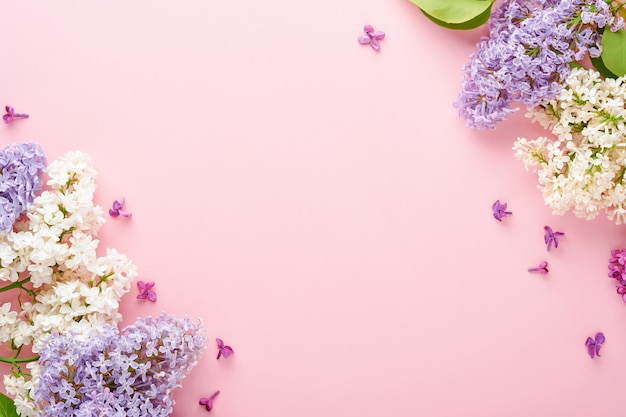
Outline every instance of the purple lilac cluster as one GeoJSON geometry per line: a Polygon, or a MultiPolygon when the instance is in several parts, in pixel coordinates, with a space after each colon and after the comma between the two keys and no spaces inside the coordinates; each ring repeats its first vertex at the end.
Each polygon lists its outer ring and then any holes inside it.
{"type": "Polygon", "coordinates": [[[77,340],[73,334],[51,334],[40,353],[41,370],[38,383],[33,391],[33,399],[40,411],[40,417],[138,417],[142,416],[165,417],[170,415],[174,404],[172,392],[196,363],[206,348],[206,336],[201,322],[195,324],[186,318],[182,319],[164,313],[156,318],[149,317],[140,319],[120,331],[115,326],[106,326],[102,334],[84,341],[77,340]]]}
{"type": "Polygon", "coordinates": [[[15,222],[31,205],[43,184],[42,176],[46,166],[45,154],[37,143],[21,143],[11,145],[0,151],[0,231],[6,233],[12,231],[15,222]]]}
{"type": "Polygon", "coordinates": [[[513,103],[520,102],[532,108],[545,99],[554,97],[561,91],[563,81],[569,76],[571,62],[582,60],[588,53],[592,58],[601,54],[601,28],[610,27],[614,32],[624,25],[623,18],[614,16],[606,0],[504,0],[494,10],[488,22],[489,35],[482,38],[464,68],[463,86],[455,105],[469,127],[480,129],[492,129],[517,109],[511,107],[513,103]]]}
{"type": "Polygon", "coordinates": [[[611,251],[611,257],[608,264],[609,272],[608,276],[616,280],[617,284],[616,290],[618,294],[622,296],[623,301],[626,303],[626,249],[616,249],[611,251]]]}

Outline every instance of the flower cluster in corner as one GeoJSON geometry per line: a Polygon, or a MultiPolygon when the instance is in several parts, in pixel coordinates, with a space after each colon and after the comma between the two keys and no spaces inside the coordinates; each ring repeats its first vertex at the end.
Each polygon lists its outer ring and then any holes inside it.
{"type": "MultiPolygon", "coordinates": [[[[99,230],[105,221],[103,208],[94,203],[96,172],[88,155],[78,151],[68,153],[46,166],[46,159],[38,144],[12,144],[0,152],[0,168],[2,175],[0,250],[0,291],[15,296],[0,306],[0,339],[10,355],[0,357],[0,361],[10,364],[10,373],[4,376],[4,385],[16,411],[21,417],[84,416],[168,416],[174,403],[171,394],[205,350],[206,336],[202,324],[164,314],[155,318],[143,318],[119,331],[117,327],[122,318],[119,309],[121,299],[130,289],[137,276],[137,268],[126,256],[109,247],[101,257],[97,254],[99,230]]],[[[146,298],[157,298],[150,293],[146,288],[146,298]]]]}
{"type": "Polygon", "coordinates": [[[569,75],[571,62],[582,61],[588,53],[592,57],[599,57],[602,49],[601,34],[604,30],[618,31],[624,24],[623,19],[616,15],[616,9],[603,0],[503,0],[494,10],[488,21],[489,35],[482,38],[464,69],[463,88],[455,105],[470,127],[481,129],[493,129],[515,111],[514,103],[520,102],[529,107],[535,107],[543,100],[552,98],[559,94],[562,84],[569,75]]]}

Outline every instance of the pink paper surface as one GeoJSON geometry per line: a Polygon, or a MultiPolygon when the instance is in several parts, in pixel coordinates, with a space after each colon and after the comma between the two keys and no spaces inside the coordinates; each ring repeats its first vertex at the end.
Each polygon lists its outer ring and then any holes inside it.
{"type": "Polygon", "coordinates": [[[297,417],[464,416],[496,417],[622,415],[626,351],[626,309],[606,272],[611,249],[626,246],[623,228],[600,216],[594,221],[552,215],[536,187],[536,176],[515,159],[511,147],[518,136],[533,138],[546,132],[519,113],[491,132],[468,130],[452,106],[461,85],[461,69],[483,31],[454,32],[434,26],[409,0],[227,1],[123,1],[91,2],[68,0],[61,2],[6,2],[0,15],[3,38],[1,102],[32,116],[0,128],[3,143],[39,141],[51,161],[73,149],[88,152],[99,172],[97,202],[105,208],[124,195],[133,219],[109,219],[100,234],[101,248],[116,247],[138,265],[139,279],[156,282],[157,303],[135,299],[136,287],[122,302],[124,324],[162,311],[202,319],[209,331],[209,350],[176,392],[174,417],[207,416],[197,399],[220,389],[211,416],[297,417]],[[365,23],[387,32],[379,53],[356,41],[365,23]],[[601,358],[589,359],[583,342],[599,330],[607,335],[601,358]],[[558,248],[548,253],[542,239],[544,224],[565,233],[558,248]],[[491,203],[505,200],[513,214],[500,224],[491,215],[491,203]],[[216,361],[218,336],[235,349],[234,357],[216,361]],[[529,274],[526,269],[548,260],[549,275],[529,274]]]}

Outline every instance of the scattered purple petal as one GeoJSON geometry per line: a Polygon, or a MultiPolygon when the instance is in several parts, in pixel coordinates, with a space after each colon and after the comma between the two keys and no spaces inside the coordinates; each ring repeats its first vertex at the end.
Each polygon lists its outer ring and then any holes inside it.
{"type": "Polygon", "coordinates": [[[375,31],[371,25],[365,25],[363,31],[364,29],[365,34],[358,37],[358,43],[365,45],[369,44],[374,50],[379,51],[380,49],[380,43],[379,41],[385,38],[385,33],[381,31],[375,31]]]}
{"type": "Polygon", "coordinates": [[[558,248],[558,237],[563,236],[564,236],[564,232],[555,232],[548,226],[544,226],[545,233],[544,236],[544,240],[547,246],[547,251],[551,251],[552,244],[554,244],[554,248],[558,248]]]}
{"type": "Polygon", "coordinates": [[[216,339],[216,340],[218,348],[218,354],[216,359],[218,359],[222,356],[225,358],[227,358],[234,354],[234,350],[229,346],[225,345],[223,341],[221,339],[217,338],[216,339]]]}
{"type": "Polygon", "coordinates": [[[213,401],[215,397],[221,392],[218,390],[209,397],[204,397],[200,398],[199,403],[201,405],[205,406],[206,410],[210,412],[213,408],[213,401]]]}
{"type": "Polygon", "coordinates": [[[492,207],[493,215],[496,220],[501,221],[505,217],[512,214],[512,212],[508,211],[506,211],[507,207],[507,203],[500,203],[500,200],[497,200],[493,203],[492,207]]]}
{"type": "Polygon", "coordinates": [[[153,288],[156,283],[151,281],[149,282],[140,281],[137,282],[137,286],[139,291],[139,293],[136,298],[139,299],[147,299],[152,302],[155,302],[157,299],[157,295],[153,288]]]}
{"type": "Polygon", "coordinates": [[[597,332],[594,338],[588,337],[586,340],[585,344],[588,353],[592,359],[596,356],[600,357],[600,354],[599,354],[601,346],[605,341],[605,335],[601,332],[597,332]]]}
{"type": "Polygon", "coordinates": [[[6,112],[3,116],[3,118],[4,122],[8,124],[9,123],[17,119],[28,118],[29,116],[30,115],[26,114],[15,113],[14,108],[6,104],[5,108],[6,112]]]}
{"type": "Polygon", "coordinates": [[[126,211],[123,210],[123,206],[125,201],[125,197],[122,197],[121,201],[115,200],[113,204],[111,209],[109,209],[109,213],[111,217],[116,218],[120,216],[125,217],[131,217],[133,213],[126,211]]]}
{"type": "Polygon", "coordinates": [[[543,261],[537,266],[539,267],[528,268],[528,272],[537,272],[543,274],[547,274],[549,271],[547,267],[548,267],[548,263],[547,261],[543,261]]]}

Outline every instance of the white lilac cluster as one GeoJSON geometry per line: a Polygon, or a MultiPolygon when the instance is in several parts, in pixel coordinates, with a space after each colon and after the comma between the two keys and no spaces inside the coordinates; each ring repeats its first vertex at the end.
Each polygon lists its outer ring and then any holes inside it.
{"type": "MultiPolygon", "coordinates": [[[[107,249],[104,257],[97,254],[97,232],[104,223],[103,209],[93,203],[96,173],[87,154],[80,152],[71,152],[50,164],[47,169],[48,180],[46,189],[35,198],[25,217],[15,223],[12,231],[0,235],[0,283],[6,283],[0,290],[20,292],[16,303],[5,303],[0,308],[0,342],[9,346],[15,353],[16,360],[23,346],[29,345],[33,353],[38,353],[51,333],[70,333],[82,341],[101,333],[107,325],[116,325],[122,319],[118,310],[120,298],[130,290],[131,282],[137,277],[136,267],[122,254],[113,249],[107,249]]],[[[42,366],[35,362],[27,363],[28,373],[23,372],[15,360],[11,374],[5,375],[4,382],[7,391],[14,399],[18,412],[23,416],[36,416],[38,412],[30,391],[36,384],[42,366]]]]}
{"type": "Polygon", "coordinates": [[[553,136],[534,139],[518,138],[513,147],[516,157],[524,162],[527,170],[531,168],[537,172],[539,186],[545,202],[559,216],[571,211],[579,218],[593,219],[603,210],[611,221],[619,224],[626,223],[626,193],[624,177],[626,170],[626,110],[623,105],[626,98],[626,85],[623,78],[613,79],[603,79],[597,71],[580,68],[571,71],[559,95],[554,99],[543,101],[540,106],[529,111],[528,116],[552,132],[553,136]]]}

